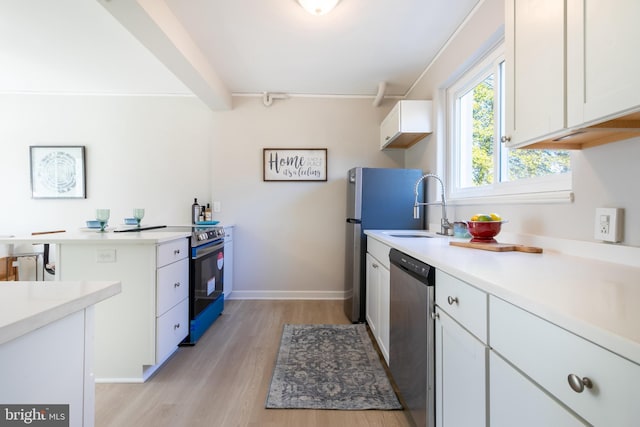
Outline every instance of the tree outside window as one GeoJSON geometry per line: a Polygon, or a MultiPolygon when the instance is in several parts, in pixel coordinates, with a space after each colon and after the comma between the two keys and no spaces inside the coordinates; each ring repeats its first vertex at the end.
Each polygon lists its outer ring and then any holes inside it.
{"type": "Polygon", "coordinates": [[[500,136],[504,134],[504,61],[499,53],[494,53],[488,60],[471,70],[449,89],[449,98],[453,104],[453,115],[451,136],[453,169],[455,183],[454,188],[467,189],[486,187],[497,187],[502,183],[536,179],[542,177],[570,172],[570,156],[567,151],[555,150],[509,149],[499,142],[500,136]]]}

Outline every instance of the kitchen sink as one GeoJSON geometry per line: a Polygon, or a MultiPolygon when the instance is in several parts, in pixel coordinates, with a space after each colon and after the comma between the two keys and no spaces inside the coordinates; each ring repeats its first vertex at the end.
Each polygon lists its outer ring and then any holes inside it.
{"type": "Polygon", "coordinates": [[[401,238],[432,238],[437,236],[434,233],[426,231],[420,230],[392,230],[388,231],[383,231],[382,233],[390,237],[401,238]]]}

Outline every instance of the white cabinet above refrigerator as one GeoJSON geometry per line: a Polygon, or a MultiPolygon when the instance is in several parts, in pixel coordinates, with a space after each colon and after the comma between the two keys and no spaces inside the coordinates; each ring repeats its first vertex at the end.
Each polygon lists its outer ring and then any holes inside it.
{"type": "Polygon", "coordinates": [[[380,128],[380,145],[381,149],[390,148],[407,148],[413,145],[432,132],[432,101],[428,100],[400,100],[394,107],[383,121],[380,128]]]}

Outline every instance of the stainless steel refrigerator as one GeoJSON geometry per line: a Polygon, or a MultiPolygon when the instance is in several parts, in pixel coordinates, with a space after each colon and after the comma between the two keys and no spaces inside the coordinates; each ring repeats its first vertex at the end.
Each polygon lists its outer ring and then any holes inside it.
{"type": "MultiPolygon", "coordinates": [[[[413,210],[415,198],[415,185],[423,173],[419,169],[365,168],[358,167],[349,170],[347,184],[346,247],[345,280],[345,296],[344,311],[351,321],[356,323],[365,321],[366,281],[366,254],[367,250],[365,230],[378,229],[423,229],[425,215],[421,212],[420,219],[413,219],[413,210]]],[[[418,189],[420,203],[424,200],[423,182],[418,189]]]]}

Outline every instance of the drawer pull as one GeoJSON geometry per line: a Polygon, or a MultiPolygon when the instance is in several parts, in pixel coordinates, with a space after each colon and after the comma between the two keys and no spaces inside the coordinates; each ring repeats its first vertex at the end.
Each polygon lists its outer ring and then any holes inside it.
{"type": "Polygon", "coordinates": [[[174,255],[179,255],[180,253],[180,249],[177,249],[173,251],[174,255]]]}
{"type": "Polygon", "coordinates": [[[174,288],[177,288],[181,286],[181,283],[180,282],[176,282],[175,284],[174,282],[174,288]]]}
{"type": "Polygon", "coordinates": [[[573,373],[568,376],[568,381],[570,386],[574,391],[578,393],[582,393],[585,387],[591,389],[593,385],[592,381],[587,377],[581,378],[573,373]]]}
{"type": "Polygon", "coordinates": [[[378,268],[378,264],[373,263],[372,266],[372,267],[377,269],[378,268]]]}
{"type": "Polygon", "coordinates": [[[458,302],[458,298],[456,297],[448,296],[447,301],[449,305],[457,304],[458,302]]]}
{"type": "Polygon", "coordinates": [[[432,312],[431,314],[431,318],[434,320],[438,319],[440,318],[439,313],[435,312],[432,312]]]}
{"type": "Polygon", "coordinates": [[[174,330],[175,330],[180,328],[180,323],[174,325],[174,330]]]}

